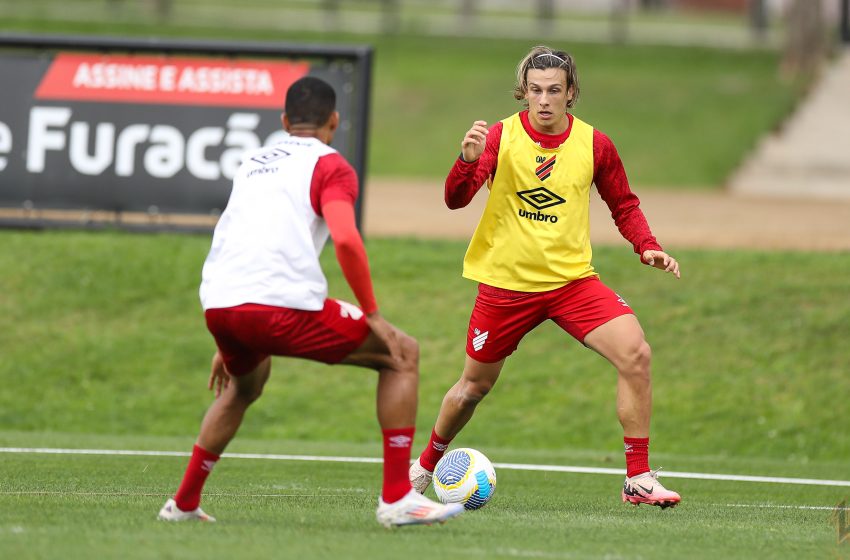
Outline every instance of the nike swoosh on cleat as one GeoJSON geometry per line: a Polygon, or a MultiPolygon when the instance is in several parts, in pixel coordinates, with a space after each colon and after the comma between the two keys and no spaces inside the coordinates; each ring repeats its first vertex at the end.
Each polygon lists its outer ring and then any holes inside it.
{"type": "Polygon", "coordinates": [[[637,484],[636,485],[648,495],[651,495],[653,492],[654,488],[650,489],[647,489],[641,485],[637,484]]]}
{"type": "Polygon", "coordinates": [[[623,491],[625,495],[633,497],[639,496],[638,492],[633,489],[629,486],[625,484],[623,491]]]}

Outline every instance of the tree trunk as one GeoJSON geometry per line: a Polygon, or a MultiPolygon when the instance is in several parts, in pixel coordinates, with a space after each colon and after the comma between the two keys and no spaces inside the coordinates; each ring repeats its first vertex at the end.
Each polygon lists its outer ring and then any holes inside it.
{"type": "Polygon", "coordinates": [[[826,33],[822,8],[822,0],[792,0],[787,13],[787,35],[782,67],[784,75],[791,78],[812,76],[823,59],[826,51],[826,33]]]}
{"type": "Polygon", "coordinates": [[[541,32],[546,35],[550,34],[554,28],[555,8],[555,4],[554,0],[538,0],[538,19],[541,32]]]}
{"type": "Polygon", "coordinates": [[[766,37],[768,22],[766,3],[766,0],[749,0],[749,10],[751,29],[752,29],[754,38],[759,42],[763,42],[766,37]]]}
{"type": "Polygon", "coordinates": [[[462,0],[461,4],[460,15],[462,29],[467,29],[472,25],[477,9],[477,0],[462,0]]]}

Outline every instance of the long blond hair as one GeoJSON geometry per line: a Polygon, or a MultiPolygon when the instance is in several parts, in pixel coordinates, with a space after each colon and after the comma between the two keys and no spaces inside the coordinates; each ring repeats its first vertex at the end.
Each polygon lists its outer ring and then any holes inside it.
{"type": "Polygon", "coordinates": [[[517,67],[516,83],[513,96],[518,100],[524,100],[528,89],[527,74],[530,69],[537,69],[560,68],[565,70],[568,90],[573,89],[573,95],[567,104],[568,109],[574,107],[579,97],[579,81],[575,62],[572,56],[564,51],[558,51],[546,46],[541,45],[533,48],[519,63],[517,67]]]}

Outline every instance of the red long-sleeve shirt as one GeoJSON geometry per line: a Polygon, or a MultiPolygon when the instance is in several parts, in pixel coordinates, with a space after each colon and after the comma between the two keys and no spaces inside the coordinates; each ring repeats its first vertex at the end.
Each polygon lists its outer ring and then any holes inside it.
{"type": "MultiPolygon", "coordinates": [[[[594,128],[593,145],[594,166],[593,181],[602,199],[607,205],[622,236],[632,244],[635,252],[640,255],[647,250],[663,250],[652,234],[646,219],[639,206],[639,198],[631,191],[621,159],[612,141],[603,133],[594,128]]],[[[445,181],[445,203],[451,209],[465,207],[487,180],[495,175],[503,123],[497,122],[489,130],[486,140],[486,146],[481,158],[468,164],[459,156],[445,181]]],[[[535,142],[548,149],[556,148],[566,141],[571,132],[573,120],[572,115],[568,115],[569,123],[567,130],[561,135],[550,135],[537,132],[530,124],[526,110],[519,114],[524,129],[535,142]]]]}
{"type": "Polygon", "coordinates": [[[338,153],[332,153],[319,158],[314,169],[310,190],[311,205],[316,214],[322,216],[327,224],[335,247],[337,260],[345,277],[364,313],[369,314],[378,310],[373,288],[366,251],[362,239],[356,227],[354,204],[358,195],[358,183],[356,173],[349,163],[338,153]]]}

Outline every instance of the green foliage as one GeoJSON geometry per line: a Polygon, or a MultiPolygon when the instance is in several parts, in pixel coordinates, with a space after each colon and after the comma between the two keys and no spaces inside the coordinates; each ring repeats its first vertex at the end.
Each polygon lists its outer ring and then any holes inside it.
{"type": "MultiPolygon", "coordinates": [[[[850,455],[850,435],[841,425],[847,391],[845,343],[850,337],[850,303],[843,296],[850,254],[695,251],[681,252],[682,281],[643,266],[627,248],[596,248],[594,263],[603,280],[629,301],[638,314],[654,350],[654,400],[653,447],[656,452],[726,457],[779,458],[796,463],[839,460],[850,455]]],[[[209,245],[208,236],[140,235],[110,232],[6,232],[0,233],[4,250],[0,255],[0,376],[7,390],[0,392],[0,425],[4,430],[193,436],[210,398],[205,386],[214,343],[206,331],[197,298],[200,268],[209,245]]],[[[605,360],[581,346],[550,323],[529,334],[506,366],[498,384],[458,440],[458,444],[535,450],[586,449],[619,456],[621,432],[614,413],[615,371],[605,360]]],[[[474,284],[459,277],[464,243],[377,239],[367,242],[378,299],[385,316],[421,341],[422,355],[418,438],[426,437],[446,390],[455,382],[463,363],[467,323],[475,293],[474,284]]],[[[264,397],[253,407],[239,435],[246,438],[373,442],[378,431],[374,415],[374,373],[366,370],[278,358],[264,397]]],[[[330,249],[322,256],[333,296],[351,300],[330,249]]]]}
{"type": "MultiPolygon", "coordinates": [[[[761,136],[777,127],[792,108],[801,89],[778,78],[778,53],[697,48],[586,44],[566,40],[558,45],[576,56],[583,95],[574,113],[610,136],[618,148],[634,184],[683,188],[719,187],[761,136]]],[[[260,40],[371,44],[376,51],[368,168],[371,173],[382,176],[444,178],[457,154],[461,139],[473,121],[479,119],[493,123],[522,108],[512,97],[515,65],[536,41],[501,38],[497,41],[474,38],[431,37],[408,34],[389,36],[301,33],[271,29],[241,29],[233,27],[182,27],[166,23],[122,22],[60,22],[48,20],[0,20],[0,28],[20,31],[171,36],[242,40],[260,40]]]]}

